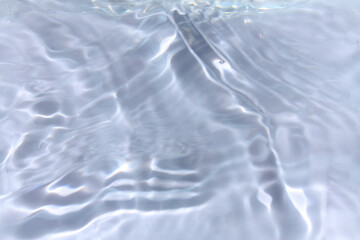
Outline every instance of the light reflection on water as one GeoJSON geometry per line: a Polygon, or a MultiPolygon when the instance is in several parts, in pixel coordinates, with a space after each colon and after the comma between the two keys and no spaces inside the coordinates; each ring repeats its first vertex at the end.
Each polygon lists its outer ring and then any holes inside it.
{"type": "Polygon", "coordinates": [[[358,148],[360,142],[359,117],[360,87],[358,83],[360,50],[359,2],[351,1],[222,1],[189,0],[179,1],[32,1],[0,1],[0,164],[0,231],[4,240],[33,239],[110,239],[177,239],[275,239],[279,240],[356,239],[360,234],[358,227],[360,206],[358,148]]]}

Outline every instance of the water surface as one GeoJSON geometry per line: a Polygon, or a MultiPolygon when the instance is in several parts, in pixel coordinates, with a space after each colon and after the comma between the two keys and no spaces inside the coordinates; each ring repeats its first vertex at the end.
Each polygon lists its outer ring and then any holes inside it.
{"type": "Polygon", "coordinates": [[[356,1],[218,1],[87,1],[33,1],[0,1],[0,146],[0,229],[3,240],[35,239],[78,240],[135,240],[234,239],[259,240],[343,240],[360,238],[360,152],[358,148],[360,141],[360,67],[360,4],[356,1]]]}

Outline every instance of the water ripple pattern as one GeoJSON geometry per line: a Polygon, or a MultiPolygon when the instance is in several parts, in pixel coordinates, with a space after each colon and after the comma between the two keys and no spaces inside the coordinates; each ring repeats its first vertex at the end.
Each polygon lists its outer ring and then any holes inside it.
{"type": "Polygon", "coordinates": [[[360,5],[357,1],[251,0],[156,0],[150,1],[86,0],[76,1],[0,0],[0,240],[155,240],[182,240],[186,239],[209,240],[347,240],[360,239],[360,150],[360,67],[360,5]]]}

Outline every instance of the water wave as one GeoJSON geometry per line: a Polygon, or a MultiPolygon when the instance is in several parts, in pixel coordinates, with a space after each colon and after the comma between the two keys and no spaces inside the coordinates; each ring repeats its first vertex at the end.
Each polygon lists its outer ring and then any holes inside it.
{"type": "Polygon", "coordinates": [[[360,235],[357,225],[359,216],[359,142],[359,85],[356,80],[360,75],[357,65],[360,56],[358,4],[331,3],[302,1],[189,1],[33,1],[0,1],[5,10],[1,13],[0,28],[0,228],[3,240],[22,239],[127,239],[276,239],[280,240],[353,239],[360,235]]]}

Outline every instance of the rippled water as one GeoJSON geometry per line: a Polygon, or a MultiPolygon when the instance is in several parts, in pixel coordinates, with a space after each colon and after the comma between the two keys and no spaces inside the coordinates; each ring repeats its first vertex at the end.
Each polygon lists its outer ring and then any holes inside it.
{"type": "Polygon", "coordinates": [[[179,1],[81,0],[17,1],[0,1],[0,240],[30,239],[85,240],[186,240],[224,240],[335,240],[360,239],[360,82],[360,1],[251,1],[189,0],[179,1]]]}

